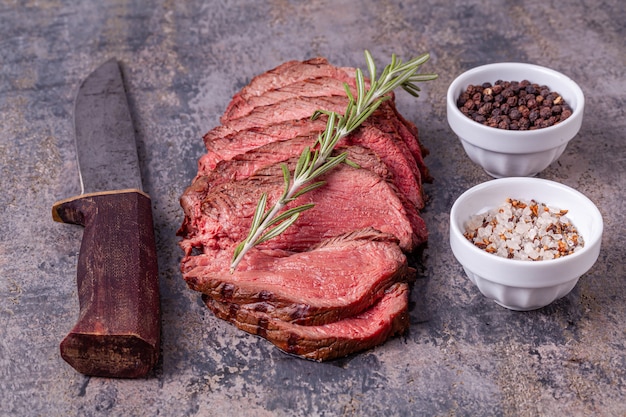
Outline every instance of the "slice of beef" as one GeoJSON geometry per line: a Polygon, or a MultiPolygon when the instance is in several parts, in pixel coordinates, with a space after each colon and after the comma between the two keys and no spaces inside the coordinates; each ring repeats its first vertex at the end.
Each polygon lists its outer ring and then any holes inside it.
{"type": "MultiPolygon", "coordinates": [[[[311,133],[311,127],[306,123],[299,123],[297,127],[292,126],[283,130],[290,124],[287,113],[294,117],[301,116],[309,120],[312,113],[319,108],[316,98],[295,99],[299,105],[295,111],[289,100],[278,103],[274,106],[257,108],[253,111],[254,115],[236,120],[240,125],[250,123],[259,125],[223,136],[217,131],[224,130],[225,125],[214,129],[204,136],[207,152],[199,161],[199,175],[212,171],[221,160],[226,160],[267,143],[292,137],[311,133]],[[273,121],[277,114],[281,115],[278,128],[274,128],[273,121]],[[250,117],[256,121],[243,123],[250,117]],[[299,129],[302,125],[304,130],[299,129]],[[264,122],[267,126],[263,127],[264,122]]],[[[394,175],[398,189],[420,210],[424,205],[424,197],[421,182],[421,174],[416,162],[406,144],[399,135],[389,132],[382,131],[377,125],[376,120],[381,118],[375,114],[358,129],[343,139],[341,143],[359,145],[371,149],[387,164],[394,175]]],[[[340,97],[338,106],[344,106],[343,101],[346,97],[340,97]]],[[[326,122],[319,124],[319,128],[323,130],[326,122]]],[[[324,100],[331,101],[331,97],[325,97],[324,100]]]]}
{"type": "Polygon", "coordinates": [[[379,116],[371,122],[384,131],[398,135],[403,140],[414,159],[420,174],[420,181],[432,181],[428,168],[424,160],[424,155],[428,152],[419,140],[416,127],[410,122],[402,117],[397,109],[393,100],[388,100],[379,107],[379,116]]]}
{"type": "MultiPolygon", "coordinates": [[[[223,161],[211,172],[207,175],[199,177],[181,196],[180,203],[190,222],[185,221],[178,234],[190,238],[193,234],[193,220],[203,216],[201,209],[204,200],[212,189],[228,182],[246,179],[263,170],[267,163],[273,164],[281,162],[296,163],[291,158],[297,157],[304,148],[311,145],[315,142],[315,138],[300,137],[280,142],[275,142],[240,155],[229,161],[223,161]]],[[[386,165],[370,150],[357,146],[337,147],[335,154],[347,151],[349,160],[358,165],[360,169],[368,170],[387,182],[391,189],[395,191],[402,205],[413,232],[422,243],[427,237],[427,229],[424,221],[419,214],[415,206],[405,199],[404,195],[395,188],[393,176],[386,165]]]]}
{"type": "Polygon", "coordinates": [[[307,135],[313,132],[321,133],[325,130],[327,117],[323,116],[313,121],[311,117],[316,110],[323,108],[335,111],[339,109],[344,112],[348,100],[344,97],[319,97],[305,101],[295,98],[282,102],[278,105],[258,108],[245,117],[216,127],[205,134],[203,138],[207,153],[201,157],[199,164],[199,171],[206,172],[212,170],[221,160],[228,160],[235,156],[273,141],[289,139],[294,137],[307,135]]]}
{"type": "MultiPolygon", "coordinates": [[[[312,127],[310,118],[316,110],[323,109],[344,114],[348,102],[345,93],[341,94],[310,97],[304,96],[296,96],[295,92],[289,99],[278,101],[272,100],[271,105],[255,107],[244,117],[229,121],[211,130],[204,135],[204,140],[208,153],[226,154],[220,159],[229,159],[228,154],[236,154],[253,148],[261,140],[253,134],[261,133],[278,138],[285,138],[299,136],[313,131],[322,132],[326,125],[326,118],[317,119],[312,127]],[[251,135],[238,140],[236,133],[250,131],[251,135]],[[288,126],[298,120],[293,127],[288,126]],[[239,149],[243,142],[244,149],[239,149]],[[271,128],[278,124],[277,128],[271,128]]],[[[394,141],[406,141],[403,145],[410,149],[414,149],[416,153],[420,153],[417,139],[398,120],[392,107],[391,101],[387,100],[363,125],[373,126],[385,133],[394,134],[394,141]],[[412,140],[413,144],[407,144],[408,140],[412,140]]],[[[268,95],[276,93],[271,91],[268,95]]]]}
{"type": "MultiPolygon", "coordinates": [[[[388,102],[390,108],[394,114],[389,118],[399,121],[402,126],[398,126],[398,129],[404,132],[408,131],[410,135],[408,136],[403,135],[415,158],[422,173],[422,179],[428,182],[432,181],[428,168],[422,159],[427,156],[429,152],[419,139],[418,129],[415,124],[406,119],[398,110],[396,107],[394,99],[393,99],[388,102]]],[[[348,75],[348,77],[354,78],[356,70],[355,68],[344,67],[339,68],[348,75]]],[[[391,92],[392,98],[395,98],[394,92],[391,92]]]]}
{"type": "MultiPolygon", "coordinates": [[[[207,186],[214,187],[227,181],[244,179],[253,175],[266,166],[296,158],[300,156],[305,147],[314,148],[318,137],[318,133],[313,133],[307,136],[300,136],[282,141],[271,142],[238,155],[229,160],[220,161],[213,169],[207,172],[202,172],[202,177],[207,186]]],[[[348,159],[362,168],[372,170],[393,184],[393,176],[386,164],[371,150],[358,145],[347,146],[341,143],[336,146],[333,156],[344,152],[348,152],[348,159]]]]}
{"type": "MultiPolygon", "coordinates": [[[[339,96],[346,97],[344,82],[336,78],[328,77],[318,77],[320,78],[305,79],[267,91],[260,95],[253,96],[244,101],[241,96],[236,95],[233,101],[237,102],[236,106],[229,105],[230,113],[228,110],[221,119],[222,124],[227,124],[237,119],[242,118],[250,114],[254,109],[258,107],[275,105],[276,103],[297,97],[307,97],[312,98],[316,97],[339,96]]],[[[349,86],[354,84],[354,80],[350,80],[349,86]]],[[[343,114],[345,107],[340,111],[343,114]]]]}
{"type": "Polygon", "coordinates": [[[372,125],[367,120],[359,129],[344,138],[341,143],[364,146],[374,151],[389,168],[395,179],[395,185],[406,197],[410,201],[419,209],[424,208],[424,196],[421,178],[421,175],[415,161],[405,143],[395,135],[387,133],[372,125]]]}
{"type": "MultiPolygon", "coordinates": [[[[315,59],[298,64],[279,67],[267,73],[258,80],[256,88],[249,89],[246,87],[234,97],[221,119],[222,123],[226,125],[229,121],[246,116],[257,107],[274,105],[279,102],[293,98],[308,97],[340,96],[345,98],[345,83],[355,92],[355,70],[350,68],[336,68],[329,65],[326,60],[315,59]],[[300,77],[293,77],[292,69],[302,67],[303,72],[300,77]],[[315,61],[315,65],[310,64],[315,61]]],[[[386,115],[382,120],[394,126],[406,143],[417,162],[419,168],[423,178],[428,181],[432,180],[427,167],[424,163],[423,158],[428,151],[419,141],[416,127],[402,116],[395,107],[394,94],[390,93],[392,98],[382,106],[386,115]]]]}
{"type": "Polygon", "coordinates": [[[229,270],[232,251],[211,252],[201,255],[186,257],[182,264],[183,276],[190,288],[203,293],[218,301],[235,303],[252,311],[260,311],[273,318],[300,324],[319,324],[328,323],[360,313],[380,299],[386,289],[394,282],[408,282],[415,271],[408,267],[406,257],[393,237],[369,228],[326,240],[323,244],[308,251],[296,253],[257,250],[251,251],[232,274],[229,270]]]}
{"type": "MultiPolygon", "coordinates": [[[[197,176],[189,187],[185,190],[180,199],[180,203],[185,213],[193,213],[190,217],[200,217],[201,213],[200,209],[203,201],[210,189],[229,181],[246,179],[250,177],[268,165],[286,161],[300,155],[304,148],[314,146],[318,135],[315,131],[308,136],[301,136],[281,141],[271,142],[235,156],[231,159],[221,161],[211,170],[200,170],[197,176]]],[[[374,153],[365,148],[356,146],[337,148],[349,152],[349,158],[362,168],[371,170],[387,181],[393,182],[392,176],[387,167],[374,153]]],[[[185,223],[178,234],[184,234],[187,223],[185,223]]]]}
{"type": "Polygon", "coordinates": [[[319,57],[303,61],[291,61],[284,63],[273,69],[259,75],[253,78],[248,85],[235,95],[229,104],[222,118],[222,123],[230,119],[239,117],[237,113],[247,110],[247,104],[250,99],[261,95],[269,91],[294,83],[305,80],[311,80],[322,77],[328,77],[348,82],[355,77],[348,75],[343,69],[330,65],[326,59],[319,57]]]}
{"type": "MultiPolygon", "coordinates": [[[[426,233],[418,236],[414,231],[401,199],[388,182],[369,170],[355,168],[342,164],[321,178],[327,182],[324,186],[298,197],[291,206],[311,203],[316,204],[313,208],[303,212],[296,223],[280,235],[262,244],[263,247],[296,251],[304,251],[324,240],[341,234],[366,227],[373,227],[383,232],[396,236],[402,249],[410,252],[427,239],[426,233]]],[[[210,189],[200,204],[195,204],[191,210],[187,210],[184,228],[181,233],[184,239],[181,245],[187,249],[204,246],[215,249],[225,249],[245,239],[249,230],[257,203],[263,193],[267,193],[270,208],[283,192],[282,170],[278,163],[265,168],[253,176],[239,181],[230,181],[210,189]]],[[[295,161],[288,165],[292,172],[295,161]]]]}
{"type": "Polygon", "coordinates": [[[296,138],[303,137],[316,139],[323,131],[326,125],[326,116],[322,117],[314,121],[308,119],[304,119],[297,121],[288,121],[271,125],[264,128],[256,128],[248,129],[218,138],[207,142],[207,152],[201,156],[198,165],[198,171],[199,175],[206,175],[215,169],[221,162],[232,160],[251,151],[267,146],[271,146],[275,143],[289,140],[296,138]]]}
{"type": "Polygon", "coordinates": [[[294,97],[279,102],[274,105],[256,107],[244,117],[230,120],[215,128],[205,134],[204,139],[205,144],[218,138],[240,131],[253,128],[260,128],[290,120],[310,119],[314,112],[321,109],[336,112],[342,115],[345,111],[348,103],[348,98],[344,95],[342,96],[304,97],[294,97]]]}
{"type": "Polygon", "coordinates": [[[261,312],[242,309],[237,304],[220,302],[208,297],[202,297],[207,306],[216,316],[234,324],[241,330],[263,337],[285,352],[318,361],[325,361],[335,359],[366,350],[381,344],[394,335],[406,332],[409,326],[408,303],[409,286],[405,283],[397,283],[390,287],[381,299],[369,309],[355,316],[323,325],[311,326],[304,326],[275,319],[261,312]]]}

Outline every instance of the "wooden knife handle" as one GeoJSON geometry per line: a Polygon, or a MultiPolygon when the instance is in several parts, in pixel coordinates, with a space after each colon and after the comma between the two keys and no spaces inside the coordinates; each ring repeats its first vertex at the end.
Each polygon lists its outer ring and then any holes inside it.
{"type": "Polygon", "coordinates": [[[52,210],[54,221],[85,226],[77,266],[77,282],[80,311],[77,323],[60,344],[61,356],[77,371],[86,375],[108,377],[134,378],[146,375],[158,359],[160,347],[160,306],[157,261],[150,196],[138,190],[124,190],[112,192],[87,194],[55,203],[52,210]]]}

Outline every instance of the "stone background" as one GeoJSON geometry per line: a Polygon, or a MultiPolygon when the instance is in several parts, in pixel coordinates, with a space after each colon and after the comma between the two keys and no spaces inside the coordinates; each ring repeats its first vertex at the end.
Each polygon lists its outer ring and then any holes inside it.
{"type": "Polygon", "coordinates": [[[626,415],[626,302],[624,189],[626,184],[625,98],[626,88],[626,6],[622,0],[435,1],[349,0],[188,0],[35,1],[0,0],[0,329],[0,416],[434,416],[626,415]],[[202,135],[217,124],[231,96],[254,76],[288,60],[325,56],[335,65],[365,67],[363,50],[369,48],[378,62],[387,62],[392,52],[404,59],[429,51],[432,57],[424,70],[438,72],[440,79],[424,85],[419,100],[398,92],[398,106],[403,114],[418,125],[423,142],[432,152],[426,160],[436,181],[427,188],[431,201],[423,214],[432,234],[412,296],[410,333],[375,349],[341,360],[320,364],[287,356],[266,342],[213,317],[183,282],[177,266],[181,256],[175,233],[183,217],[177,199],[194,176],[198,157],[203,153],[202,135]],[[545,308],[527,313],[511,312],[485,299],[465,276],[448,247],[448,212],[455,198],[466,189],[490,178],[467,158],[445,121],[445,92],[453,77],[473,66],[498,61],[523,61],[543,65],[566,73],[580,84],[588,100],[582,129],[559,160],[539,176],[569,185],[588,195],[599,207],[606,223],[600,259],[569,295],[545,308]],[[80,82],[95,68],[113,56],[122,62],[136,127],[145,188],[153,199],[162,295],[162,358],[152,374],[138,381],[82,377],[59,357],[58,345],[76,321],[78,306],[74,273],[83,229],[53,222],[49,211],[54,201],[80,193],[73,141],[73,101],[80,82]]]}

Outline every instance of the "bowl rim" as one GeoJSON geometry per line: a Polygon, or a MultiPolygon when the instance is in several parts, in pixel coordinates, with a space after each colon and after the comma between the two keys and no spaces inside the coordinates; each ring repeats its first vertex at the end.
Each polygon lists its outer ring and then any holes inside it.
{"type": "MultiPolygon", "coordinates": [[[[471,256],[485,260],[499,268],[511,267],[515,265],[523,267],[525,271],[538,271],[542,268],[556,268],[565,263],[574,263],[578,260],[582,262],[579,258],[586,258],[592,250],[599,251],[604,227],[603,218],[598,208],[589,198],[579,191],[573,188],[555,181],[540,178],[528,177],[507,177],[489,180],[476,185],[463,192],[454,202],[450,211],[449,225],[450,233],[450,238],[456,241],[452,248],[457,244],[471,256]],[[539,186],[555,187],[573,195],[587,206],[591,210],[588,216],[593,216],[598,226],[594,233],[585,237],[585,245],[581,250],[561,258],[537,261],[510,259],[488,253],[474,245],[465,238],[462,231],[459,227],[458,222],[460,208],[469,197],[482,191],[502,185],[508,185],[514,190],[515,184],[530,183],[539,186]]],[[[531,280],[523,285],[519,285],[510,279],[499,277],[490,277],[480,276],[484,279],[504,285],[531,288],[547,287],[573,279],[554,280],[542,286],[531,280]]],[[[579,276],[586,271],[582,271],[579,276]]],[[[516,193],[512,190],[511,194],[516,193]]]]}
{"type": "MultiPolygon", "coordinates": [[[[581,116],[584,110],[585,102],[584,93],[578,84],[570,77],[560,72],[547,67],[531,63],[517,62],[498,62],[481,65],[470,69],[460,74],[452,80],[448,88],[446,96],[447,100],[448,117],[452,116],[458,119],[460,123],[470,126],[480,132],[491,134],[495,132],[501,132],[501,134],[513,138],[526,136],[526,138],[536,136],[542,136],[558,129],[567,129],[569,125],[578,123],[581,116]],[[537,73],[544,73],[554,78],[558,78],[569,86],[570,91],[576,98],[576,105],[572,106],[572,115],[564,121],[552,126],[533,130],[506,130],[481,124],[471,119],[461,112],[456,104],[457,98],[455,91],[462,91],[466,88],[468,83],[467,79],[484,72],[496,69],[503,70],[519,68],[535,71],[537,73]]],[[[532,77],[527,77],[532,82],[536,82],[542,84],[539,80],[533,80],[532,77]]],[[[507,81],[523,81],[521,80],[504,80],[507,81]]]]}

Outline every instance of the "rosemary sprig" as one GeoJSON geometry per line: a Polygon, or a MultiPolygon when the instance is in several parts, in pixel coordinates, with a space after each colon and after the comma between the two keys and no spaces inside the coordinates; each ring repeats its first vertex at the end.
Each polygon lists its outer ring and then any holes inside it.
{"type": "Polygon", "coordinates": [[[418,68],[429,59],[429,54],[425,53],[404,63],[393,54],[391,61],[377,79],[376,66],[370,52],[366,50],[365,54],[369,75],[369,89],[367,89],[363,71],[356,69],[356,99],[347,83],[343,83],[349,102],[343,116],[335,112],[324,110],[317,110],[312,116],[313,120],[325,113],[328,117],[326,128],[319,136],[313,148],[306,147],[300,155],[292,177],[286,165],[281,163],[284,181],[284,189],[282,195],[272,208],[266,211],[267,195],[263,194],[258,203],[247,238],[235,248],[230,269],[231,273],[236,269],[239,263],[250,249],[281,234],[296,221],[301,213],[313,207],[313,202],[280,212],[299,196],[325,185],[324,181],[311,182],[343,162],[349,163],[346,152],[331,157],[332,151],[338,142],[357,128],[386,100],[391,97],[387,94],[400,86],[416,98],[420,90],[416,83],[436,79],[437,74],[416,74],[418,68]]]}

